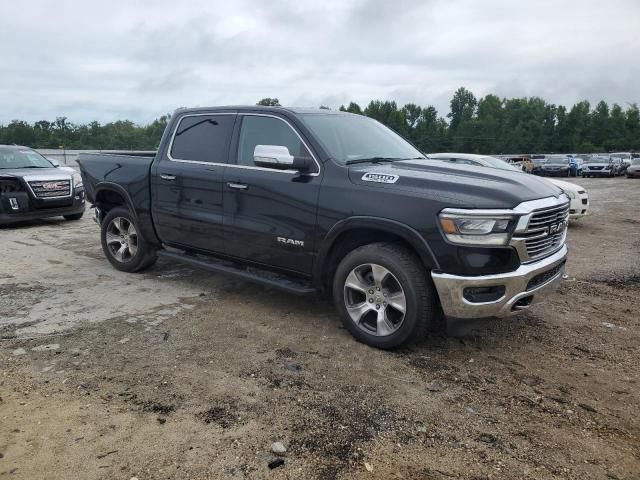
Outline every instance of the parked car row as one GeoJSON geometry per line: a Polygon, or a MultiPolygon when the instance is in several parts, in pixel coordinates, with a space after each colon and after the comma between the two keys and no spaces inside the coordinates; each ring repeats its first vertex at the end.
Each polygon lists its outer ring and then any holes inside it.
{"type": "MultiPolygon", "coordinates": [[[[585,154],[580,156],[573,154],[542,154],[520,155],[501,155],[497,157],[527,172],[542,176],[585,177],[593,177],[597,176],[610,177],[625,175],[634,158],[639,158],[639,154],[628,152],[617,152],[609,154],[585,154]]],[[[632,174],[626,176],[630,178],[637,175],[632,174]]]]}

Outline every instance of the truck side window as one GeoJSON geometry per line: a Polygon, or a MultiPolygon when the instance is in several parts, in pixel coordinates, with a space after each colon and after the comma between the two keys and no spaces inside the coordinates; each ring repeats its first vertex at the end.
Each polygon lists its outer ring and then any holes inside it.
{"type": "Polygon", "coordinates": [[[311,157],[311,155],[297,135],[288,124],[281,120],[273,117],[244,115],[243,118],[239,138],[237,164],[247,166],[255,166],[253,156],[256,145],[273,145],[284,146],[288,148],[291,155],[311,157]]]}
{"type": "Polygon", "coordinates": [[[176,130],[170,154],[172,159],[219,163],[227,163],[227,145],[233,129],[235,115],[211,115],[199,116],[188,116],[181,119],[176,130]]]}

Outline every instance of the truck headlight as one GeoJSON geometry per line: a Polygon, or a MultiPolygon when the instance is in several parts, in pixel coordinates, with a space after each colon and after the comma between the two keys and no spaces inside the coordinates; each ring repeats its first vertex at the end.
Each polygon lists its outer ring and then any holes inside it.
{"type": "Polygon", "coordinates": [[[73,176],[73,183],[75,188],[83,187],[83,181],[81,175],[78,173],[74,173],[73,176]]]}
{"type": "Polygon", "coordinates": [[[481,212],[471,210],[465,211],[453,209],[444,209],[439,215],[440,224],[445,238],[452,243],[467,245],[475,245],[500,246],[508,244],[516,222],[516,215],[501,213],[492,214],[489,210],[481,212]]]}
{"type": "Polygon", "coordinates": [[[576,197],[576,193],[572,191],[565,191],[565,192],[571,199],[575,199],[576,197]]]}

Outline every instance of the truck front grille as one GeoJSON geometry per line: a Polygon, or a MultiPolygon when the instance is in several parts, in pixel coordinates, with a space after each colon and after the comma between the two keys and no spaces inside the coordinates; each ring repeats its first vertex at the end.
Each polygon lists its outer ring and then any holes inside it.
{"type": "Polygon", "coordinates": [[[529,221],[526,232],[522,236],[525,240],[526,249],[529,256],[529,260],[533,260],[547,255],[553,252],[562,246],[565,238],[569,212],[569,204],[551,208],[538,210],[534,212],[529,221]]]}
{"type": "Polygon", "coordinates": [[[565,241],[570,209],[568,200],[565,195],[564,199],[537,201],[546,205],[535,205],[536,202],[527,202],[521,205],[533,204],[531,208],[521,219],[512,239],[511,245],[515,247],[523,263],[531,262],[552,254],[562,248],[565,241]]]}
{"type": "Polygon", "coordinates": [[[43,199],[67,197],[71,196],[71,181],[67,179],[65,180],[47,180],[29,181],[29,185],[36,198],[43,199]]]}

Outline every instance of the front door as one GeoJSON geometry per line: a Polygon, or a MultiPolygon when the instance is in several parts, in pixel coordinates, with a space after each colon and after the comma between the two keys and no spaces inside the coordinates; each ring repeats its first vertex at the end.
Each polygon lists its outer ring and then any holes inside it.
{"type": "Polygon", "coordinates": [[[317,204],[321,178],[320,165],[299,134],[287,120],[275,115],[255,114],[239,114],[238,119],[239,127],[235,136],[230,161],[224,176],[224,207],[227,236],[225,243],[226,254],[261,264],[307,274],[311,273],[315,248],[317,204]],[[255,167],[253,155],[256,145],[269,145],[286,146],[291,155],[313,157],[316,165],[313,171],[304,175],[294,171],[255,167]]]}
{"type": "Polygon", "coordinates": [[[169,146],[165,154],[154,166],[151,173],[152,203],[152,214],[158,235],[162,242],[174,247],[194,249],[209,252],[222,252],[224,243],[223,220],[223,181],[236,114],[232,113],[185,115],[178,123],[169,146]]]}

